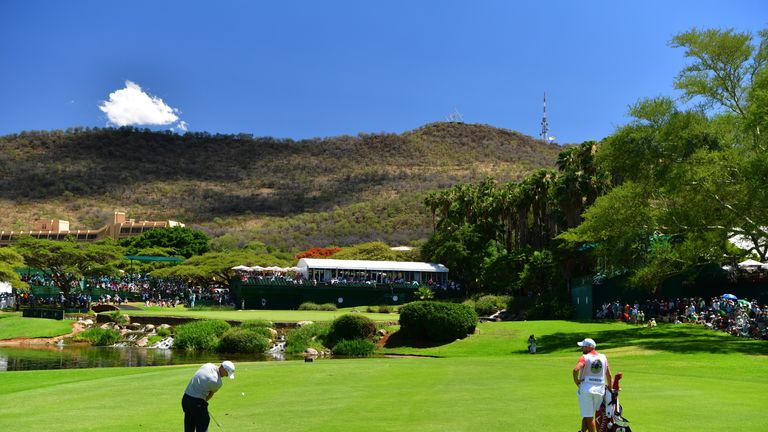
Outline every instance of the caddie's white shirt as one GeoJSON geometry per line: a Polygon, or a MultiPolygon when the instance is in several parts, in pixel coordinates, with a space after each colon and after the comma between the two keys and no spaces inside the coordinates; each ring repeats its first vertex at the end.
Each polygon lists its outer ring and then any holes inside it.
{"type": "Polygon", "coordinates": [[[581,392],[588,392],[598,394],[604,394],[604,388],[606,384],[605,379],[605,373],[608,368],[608,361],[606,356],[594,350],[581,356],[578,363],[584,365],[580,372],[579,378],[581,382],[580,387],[581,392]]]}
{"type": "Polygon", "coordinates": [[[222,380],[218,373],[218,366],[211,363],[206,363],[200,367],[190,380],[184,394],[190,395],[189,396],[205,400],[210,392],[216,393],[222,386],[222,380]]]}

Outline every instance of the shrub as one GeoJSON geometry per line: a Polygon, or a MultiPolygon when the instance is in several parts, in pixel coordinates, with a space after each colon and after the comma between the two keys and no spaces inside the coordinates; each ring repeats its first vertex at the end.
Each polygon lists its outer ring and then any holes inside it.
{"type": "Polygon", "coordinates": [[[376,324],[370,319],[363,315],[355,314],[346,314],[337,318],[331,323],[327,338],[326,340],[331,347],[335,347],[336,343],[342,340],[368,339],[372,338],[376,331],[376,324]]]}
{"type": "Polygon", "coordinates": [[[387,314],[392,312],[393,308],[391,306],[387,305],[380,305],[378,308],[378,312],[387,314]]]}
{"type": "Polygon", "coordinates": [[[429,300],[434,298],[434,293],[430,288],[425,286],[422,286],[418,288],[414,294],[418,299],[423,300],[429,300]]]}
{"type": "Polygon", "coordinates": [[[162,328],[157,328],[156,335],[164,338],[167,337],[171,335],[171,331],[170,329],[165,327],[160,327],[162,328]]]}
{"type": "Polygon", "coordinates": [[[273,328],[274,324],[270,321],[266,320],[249,320],[241,322],[240,328],[252,329],[257,328],[273,328]]]}
{"type": "Polygon", "coordinates": [[[321,307],[317,304],[312,302],[304,302],[299,306],[298,310],[309,310],[311,311],[316,310],[320,310],[319,307],[321,307]]]}
{"type": "Polygon", "coordinates": [[[123,314],[119,311],[117,311],[109,313],[111,320],[119,325],[123,326],[129,324],[130,320],[128,316],[123,314]]]}
{"type": "Polygon", "coordinates": [[[176,328],[176,336],[174,340],[174,346],[181,349],[194,350],[208,350],[212,351],[217,349],[219,343],[219,339],[231,326],[223,320],[200,320],[181,325],[176,328]]]}
{"type": "Polygon", "coordinates": [[[335,311],[337,310],[337,306],[335,304],[331,303],[325,303],[320,305],[319,306],[319,310],[324,311],[335,311]]]}
{"type": "Polygon", "coordinates": [[[287,354],[298,354],[303,352],[310,347],[320,350],[324,348],[322,342],[328,333],[330,326],[328,323],[315,323],[300,327],[289,332],[286,336],[286,340],[285,349],[287,354]]]}
{"type": "Polygon", "coordinates": [[[164,338],[163,336],[157,335],[153,335],[149,337],[148,336],[147,346],[151,346],[158,342],[162,341],[164,338]]]}
{"type": "Polygon", "coordinates": [[[119,341],[121,337],[120,333],[117,330],[111,329],[91,328],[75,335],[73,338],[74,341],[86,341],[94,345],[101,346],[109,346],[113,345],[119,341]]]}
{"type": "Polygon", "coordinates": [[[224,334],[219,342],[218,351],[226,353],[262,353],[269,348],[269,340],[252,329],[236,328],[232,328],[224,334]]]}
{"type": "Polygon", "coordinates": [[[509,296],[486,295],[481,297],[475,302],[474,307],[477,314],[481,316],[488,316],[501,310],[506,308],[507,304],[509,301],[509,296]]]}
{"type": "Polygon", "coordinates": [[[334,355],[357,357],[363,357],[370,356],[375,351],[376,345],[371,341],[364,339],[355,339],[351,340],[341,340],[334,346],[332,351],[334,355]]]}
{"type": "Polygon", "coordinates": [[[469,334],[473,333],[478,322],[478,315],[469,305],[429,301],[417,301],[400,308],[400,331],[407,337],[438,342],[451,341],[465,337],[469,334]]]}

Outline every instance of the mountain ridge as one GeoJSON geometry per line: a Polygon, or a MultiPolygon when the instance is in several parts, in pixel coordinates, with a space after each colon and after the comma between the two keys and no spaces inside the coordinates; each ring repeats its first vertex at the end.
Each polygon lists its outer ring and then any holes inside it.
{"type": "MultiPolygon", "coordinates": [[[[182,135],[131,128],[105,129],[74,128],[63,131],[24,132],[0,137],[0,206],[5,209],[0,216],[0,230],[20,229],[34,218],[54,218],[70,220],[73,230],[103,225],[114,210],[121,210],[138,219],[175,219],[203,229],[216,236],[258,225],[265,220],[291,219],[304,213],[321,214],[368,202],[386,203],[401,200],[410,204],[401,210],[422,221],[407,229],[413,233],[397,237],[424,238],[424,209],[413,209],[425,192],[491,176],[503,181],[517,181],[537,168],[552,168],[561,147],[540,141],[516,132],[487,125],[442,122],[429,124],[401,134],[383,133],[297,140],[197,132],[182,135]]],[[[387,239],[374,231],[353,236],[361,240],[387,239]]],[[[290,247],[302,247],[300,241],[290,247]]]]}

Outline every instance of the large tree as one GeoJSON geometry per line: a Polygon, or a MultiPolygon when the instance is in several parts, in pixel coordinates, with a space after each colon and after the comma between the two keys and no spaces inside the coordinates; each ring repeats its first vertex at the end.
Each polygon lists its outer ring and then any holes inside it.
{"type": "Polygon", "coordinates": [[[0,248],[0,282],[9,282],[13,288],[22,290],[28,288],[27,284],[22,281],[16,270],[24,266],[24,258],[12,248],[8,247],[9,248],[0,248]]]}
{"type": "Polygon", "coordinates": [[[170,249],[171,255],[182,256],[188,258],[194,255],[201,255],[207,252],[210,248],[210,239],[204,232],[186,227],[174,227],[170,228],[149,230],[141,235],[121,240],[120,244],[126,248],[129,254],[134,254],[143,249],[154,248],[161,248],[170,249]]]}
{"type": "Polygon", "coordinates": [[[123,249],[111,241],[106,241],[93,243],[87,242],[77,242],[72,239],[61,241],[46,240],[29,237],[23,237],[13,247],[24,259],[27,266],[39,270],[52,279],[56,287],[61,291],[66,294],[76,287],[83,276],[114,275],[118,273],[117,266],[118,262],[123,256],[123,249]]]}
{"type": "Polygon", "coordinates": [[[674,37],[672,46],[686,48],[685,55],[692,61],[678,76],[675,84],[683,93],[683,100],[699,102],[693,107],[680,107],[670,98],[645,99],[632,106],[630,112],[634,120],[603,141],[597,154],[598,162],[612,173],[614,183],[622,185],[599,199],[585,214],[585,222],[562,236],[566,240],[584,243],[595,243],[602,270],[634,270],[633,280],[644,285],[654,286],[669,275],[700,264],[720,262],[732,252],[727,240],[738,235],[754,241],[752,251],[764,260],[768,251],[768,194],[765,187],[768,176],[768,166],[759,126],[766,123],[757,113],[765,113],[768,99],[766,68],[766,31],[760,32],[761,41],[754,45],[752,35],[731,30],[691,30],[674,37]]]}

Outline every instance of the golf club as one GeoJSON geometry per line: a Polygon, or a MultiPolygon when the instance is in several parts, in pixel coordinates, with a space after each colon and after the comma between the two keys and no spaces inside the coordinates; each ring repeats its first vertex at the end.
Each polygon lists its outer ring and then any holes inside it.
{"type": "Polygon", "coordinates": [[[209,410],[209,415],[210,417],[218,427],[221,430],[223,430],[220,424],[219,423],[213,416],[209,410]]]}

